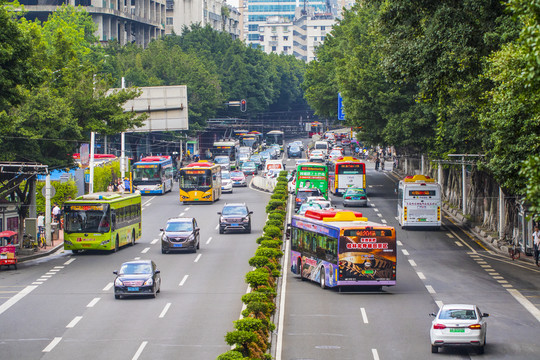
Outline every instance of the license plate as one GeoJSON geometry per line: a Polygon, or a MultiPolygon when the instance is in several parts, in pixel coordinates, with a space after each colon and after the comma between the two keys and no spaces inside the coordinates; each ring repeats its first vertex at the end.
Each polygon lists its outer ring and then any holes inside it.
{"type": "Polygon", "coordinates": [[[231,226],[239,226],[239,224],[231,224],[231,226]]]}
{"type": "Polygon", "coordinates": [[[465,331],[465,329],[459,328],[451,328],[450,331],[452,333],[464,333],[465,331]]]}
{"type": "Polygon", "coordinates": [[[139,287],[128,287],[128,291],[139,291],[139,287]]]}
{"type": "Polygon", "coordinates": [[[416,219],[421,222],[425,222],[427,220],[424,218],[418,218],[420,219],[416,219]]]}
{"type": "Polygon", "coordinates": [[[184,245],[182,244],[173,244],[174,247],[181,247],[184,245]]]}
{"type": "Polygon", "coordinates": [[[364,273],[367,274],[372,274],[375,272],[372,270],[365,270],[364,273]]]}

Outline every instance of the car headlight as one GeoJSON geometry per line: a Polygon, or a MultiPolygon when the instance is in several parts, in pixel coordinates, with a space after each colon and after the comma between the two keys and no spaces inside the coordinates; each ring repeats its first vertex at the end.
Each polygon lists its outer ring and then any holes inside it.
{"type": "Polygon", "coordinates": [[[249,222],[249,217],[246,217],[242,220],[245,222],[249,222]]]}
{"type": "Polygon", "coordinates": [[[118,278],[116,279],[115,280],[115,286],[124,286],[123,282],[118,278]]]}
{"type": "Polygon", "coordinates": [[[165,235],[163,235],[162,240],[164,241],[168,241],[169,240],[167,236],[165,235]]]}
{"type": "Polygon", "coordinates": [[[153,284],[153,280],[154,279],[150,278],[149,279],[145,281],[143,285],[148,286],[154,285],[153,284]]]}
{"type": "Polygon", "coordinates": [[[108,240],[103,241],[100,243],[102,246],[107,244],[110,243],[110,239],[108,240]]]}
{"type": "Polygon", "coordinates": [[[73,245],[73,243],[69,240],[64,240],[64,243],[68,245],[73,245]]]}
{"type": "Polygon", "coordinates": [[[222,217],[220,217],[219,220],[220,223],[224,222],[224,218],[222,217]]]}
{"type": "Polygon", "coordinates": [[[194,234],[192,234],[186,239],[189,241],[196,239],[195,238],[194,234]]]}

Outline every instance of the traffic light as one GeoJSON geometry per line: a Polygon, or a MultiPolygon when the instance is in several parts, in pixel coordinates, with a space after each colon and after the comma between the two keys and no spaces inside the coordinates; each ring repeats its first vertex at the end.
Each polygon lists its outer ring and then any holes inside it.
{"type": "Polygon", "coordinates": [[[240,108],[241,112],[246,112],[247,108],[247,103],[245,99],[243,99],[241,100],[241,104],[240,108]]]}

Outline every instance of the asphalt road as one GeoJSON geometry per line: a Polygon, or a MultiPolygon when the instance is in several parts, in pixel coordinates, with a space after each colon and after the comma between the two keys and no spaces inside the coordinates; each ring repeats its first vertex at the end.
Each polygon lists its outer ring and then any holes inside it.
{"type": "MultiPolygon", "coordinates": [[[[277,360],[413,359],[439,358],[450,359],[488,358],[493,359],[540,359],[540,270],[534,264],[513,261],[508,257],[492,252],[480,245],[445,217],[441,231],[417,230],[401,230],[397,221],[397,200],[394,192],[398,179],[389,172],[375,171],[373,163],[367,163],[367,174],[369,206],[357,209],[370,219],[396,227],[398,244],[398,261],[397,286],[385,287],[382,291],[340,292],[334,289],[322,290],[317,283],[303,282],[287,268],[284,301],[282,334],[278,335],[277,360]],[[475,351],[464,348],[440,350],[440,354],[431,354],[429,331],[432,319],[428,314],[436,311],[441,303],[471,303],[479,305],[481,310],[490,314],[488,320],[487,343],[484,355],[478,355],[475,351]]],[[[341,209],[342,198],[332,197],[333,204],[341,209]]]]}
{"type": "Polygon", "coordinates": [[[174,191],[163,196],[143,197],[143,237],[134,247],[127,247],[114,254],[73,254],[69,251],[57,253],[48,257],[20,264],[18,270],[0,271],[0,359],[214,359],[231,348],[224,341],[225,334],[233,329],[233,321],[239,319],[242,308],[241,296],[248,290],[243,276],[250,270],[248,259],[252,257],[257,247],[255,240],[262,232],[266,217],[264,210],[269,198],[268,194],[245,188],[235,188],[233,194],[223,194],[219,201],[211,205],[181,205],[176,185],[174,191]],[[155,298],[133,298],[114,300],[112,286],[113,270],[117,270],[122,262],[139,258],[155,260],[162,275],[161,293],[155,298]],[[162,254],[158,238],[167,218],[181,215],[196,218],[201,229],[201,249],[196,253],[162,254]],[[253,213],[251,234],[219,234],[217,228],[218,214],[225,202],[245,202],[253,213]]]}

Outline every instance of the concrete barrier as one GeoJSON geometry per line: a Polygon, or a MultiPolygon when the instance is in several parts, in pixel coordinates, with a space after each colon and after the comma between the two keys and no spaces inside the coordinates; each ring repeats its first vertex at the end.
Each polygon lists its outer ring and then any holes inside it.
{"type": "Polygon", "coordinates": [[[273,192],[275,187],[277,183],[277,179],[273,178],[268,178],[260,176],[256,175],[258,176],[254,176],[252,182],[252,186],[258,189],[269,192],[273,192]]]}

